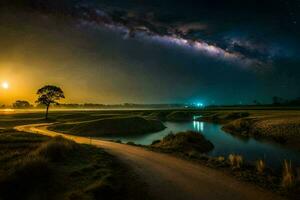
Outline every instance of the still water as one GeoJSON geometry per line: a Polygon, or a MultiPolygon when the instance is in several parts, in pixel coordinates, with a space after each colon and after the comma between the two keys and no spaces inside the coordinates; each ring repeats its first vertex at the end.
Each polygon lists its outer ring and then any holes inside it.
{"type": "Polygon", "coordinates": [[[166,129],[162,131],[150,134],[139,136],[118,137],[108,138],[109,139],[120,140],[123,142],[133,142],[137,144],[147,145],[151,144],[155,140],[160,140],[171,132],[175,133],[190,130],[201,132],[209,140],[213,143],[215,147],[208,155],[215,156],[226,156],[231,153],[239,154],[243,155],[246,160],[251,162],[260,159],[265,159],[268,165],[279,169],[282,165],[283,160],[286,159],[291,160],[294,165],[299,166],[300,164],[300,152],[292,150],[285,148],[280,145],[269,142],[257,140],[252,138],[247,139],[243,138],[236,137],[225,132],[221,130],[221,126],[220,125],[204,122],[195,121],[191,122],[186,122],[182,123],[174,122],[165,122],[166,129]]]}

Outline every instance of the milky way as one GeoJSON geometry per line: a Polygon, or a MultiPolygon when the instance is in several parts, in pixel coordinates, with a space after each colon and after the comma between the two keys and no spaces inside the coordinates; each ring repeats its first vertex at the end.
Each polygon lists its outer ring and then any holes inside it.
{"type": "Polygon", "coordinates": [[[293,0],[277,1],[262,0],[258,2],[251,0],[240,1],[236,0],[225,1],[213,0],[196,1],[192,0],[36,0],[24,1],[20,0],[3,0],[0,9],[0,42],[5,48],[0,49],[0,79],[10,77],[13,86],[17,76],[20,81],[19,85],[27,85],[23,93],[17,92],[13,98],[23,99],[22,93],[31,94],[39,85],[51,83],[62,85],[68,94],[68,101],[73,102],[115,103],[130,102],[148,103],[189,102],[197,101],[222,104],[251,103],[255,100],[268,103],[274,95],[289,98],[297,98],[300,93],[300,62],[299,12],[299,3],[293,0]],[[73,90],[74,86],[81,92],[80,96],[73,90]]]}
{"type": "Polygon", "coordinates": [[[249,58],[239,52],[231,52],[221,48],[216,45],[210,44],[204,41],[198,40],[187,39],[180,35],[173,32],[166,34],[162,33],[160,34],[153,32],[145,27],[131,27],[131,28],[117,22],[112,21],[109,15],[103,11],[98,9],[88,9],[89,13],[85,12],[83,15],[85,20],[79,22],[84,25],[103,26],[108,28],[119,32],[124,34],[124,39],[129,39],[132,37],[136,37],[150,40],[166,44],[171,44],[180,46],[188,49],[189,50],[199,51],[199,52],[218,59],[222,59],[239,63],[243,63],[243,66],[253,67],[262,66],[263,62],[253,58],[249,58]]]}

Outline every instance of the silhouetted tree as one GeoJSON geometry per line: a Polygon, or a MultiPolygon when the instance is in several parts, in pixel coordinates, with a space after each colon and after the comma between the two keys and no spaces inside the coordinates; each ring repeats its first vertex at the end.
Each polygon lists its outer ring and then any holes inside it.
{"type": "Polygon", "coordinates": [[[14,107],[12,108],[18,109],[22,109],[31,108],[32,106],[28,101],[22,100],[17,100],[12,106],[14,107]]]}
{"type": "Polygon", "coordinates": [[[49,85],[47,85],[41,88],[37,91],[38,98],[36,102],[36,103],[41,104],[46,106],[46,112],[45,119],[48,119],[48,114],[49,108],[51,104],[57,104],[58,106],[58,102],[56,102],[62,98],[65,98],[64,93],[60,87],[49,85]]]}

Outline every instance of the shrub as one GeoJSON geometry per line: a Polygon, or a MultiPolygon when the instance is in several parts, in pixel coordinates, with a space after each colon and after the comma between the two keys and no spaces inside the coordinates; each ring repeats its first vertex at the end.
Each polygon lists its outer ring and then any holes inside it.
{"type": "Polygon", "coordinates": [[[261,160],[257,160],[256,165],[256,169],[259,174],[263,174],[265,172],[266,164],[264,160],[260,159],[261,160]]]}
{"type": "Polygon", "coordinates": [[[204,137],[201,133],[190,131],[185,131],[187,132],[182,132],[175,134],[171,133],[164,137],[161,141],[157,142],[155,142],[152,146],[157,148],[164,149],[164,150],[178,152],[187,153],[187,154],[191,151],[195,151],[203,153],[208,152],[214,148],[213,144],[204,137]]]}
{"type": "Polygon", "coordinates": [[[296,181],[295,180],[295,176],[293,172],[292,167],[291,161],[289,162],[286,160],[284,160],[283,169],[282,186],[285,188],[290,188],[294,186],[296,181]]]}

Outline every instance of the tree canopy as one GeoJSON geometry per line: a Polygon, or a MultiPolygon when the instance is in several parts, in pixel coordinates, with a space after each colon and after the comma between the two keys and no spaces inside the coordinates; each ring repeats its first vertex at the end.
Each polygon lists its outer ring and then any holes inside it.
{"type": "Polygon", "coordinates": [[[56,86],[51,85],[47,85],[41,88],[37,91],[38,98],[36,102],[36,103],[41,104],[46,106],[46,119],[48,118],[48,114],[49,106],[52,104],[59,104],[58,101],[59,100],[62,98],[65,98],[64,93],[61,88],[56,86]]]}

